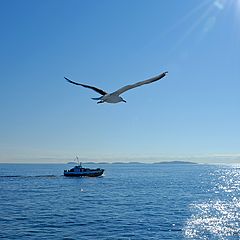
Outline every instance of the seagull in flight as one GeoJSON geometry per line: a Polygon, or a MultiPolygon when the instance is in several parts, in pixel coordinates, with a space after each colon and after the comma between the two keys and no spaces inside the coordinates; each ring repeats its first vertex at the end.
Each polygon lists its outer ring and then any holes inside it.
{"type": "Polygon", "coordinates": [[[161,73],[161,74],[146,80],[135,83],[136,84],[127,85],[111,93],[108,93],[101,89],[95,87],[75,82],[65,77],[64,78],[70,83],[87,88],[91,89],[95,91],[101,95],[103,95],[97,98],[91,98],[94,100],[101,100],[96,103],[104,103],[104,102],[108,103],[112,103],[127,102],[121,97],[120,96],[121,94],[129,90],[143,85],[146,84],[152,83],[161,79],[166,76],[166,75],[168,72],[161,73]]]}

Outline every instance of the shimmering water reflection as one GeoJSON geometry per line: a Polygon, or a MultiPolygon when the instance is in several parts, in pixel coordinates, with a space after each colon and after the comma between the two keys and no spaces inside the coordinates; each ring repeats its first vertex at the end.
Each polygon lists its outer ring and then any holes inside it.
{"type": "Polygon", "coordinates": [[[190,204],[190,210],[192,215],[186,223],[185,232],[186,238],[197,239],[240,239],[240,169],[236,167],[220,167],[209,175],[212,176],[211,185],[210,183],[208,191],[210,194],[209,199],[204,201],[196,202],[190,204]]]}

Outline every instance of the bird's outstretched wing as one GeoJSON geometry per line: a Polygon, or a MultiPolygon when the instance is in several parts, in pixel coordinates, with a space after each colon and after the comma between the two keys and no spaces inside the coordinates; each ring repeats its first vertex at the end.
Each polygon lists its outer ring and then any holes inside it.
{"type": "Polygon", "coordinates": [[[73,81],[72,81],[69,79],[65,77],[64,77],[68,82],[73,84],[81,86],[87,88],[89,88],[97,92],[102,95],[106,95],[107,93],[104,91],[95,87],[83,84],[77,83],[73,81]]]}
{"type": "Polygon", "coordinates": [[[113,96],[113,94],[115,95],[119,95],[133,88],[135,88],[143,85],[146,84],[152,83],[161,79],[166,76],[166,74],[169,72],[165,72],[161,74],[146,80],[135,83],[136,84],[127,85],[123,87],[112,93],[113,96]]]}

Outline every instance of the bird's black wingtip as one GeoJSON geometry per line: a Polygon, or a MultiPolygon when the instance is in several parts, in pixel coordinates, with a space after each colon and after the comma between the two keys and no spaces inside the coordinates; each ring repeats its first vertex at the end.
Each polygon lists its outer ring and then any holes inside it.
{"type": "Polygon", "coordinates": [[[70,83],[72,83],[74,82],[69,79],[65,77],[64,78],[65,80],[70,83]]]}

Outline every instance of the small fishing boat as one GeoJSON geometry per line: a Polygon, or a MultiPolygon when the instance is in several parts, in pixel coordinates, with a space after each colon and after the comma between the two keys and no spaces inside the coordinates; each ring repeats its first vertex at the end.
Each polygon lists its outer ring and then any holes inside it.
{"type": "Polygon", "coordinates": [[[104,169],[97,168],[95,169],[86,168],[82,167],[82,163],[80,161],[80,164],[77,157],[78,165],[74,167],[69,170],[64,170],[64,176],[75,177],[98,177],[102,175],[104,171],[104,169]]]}

